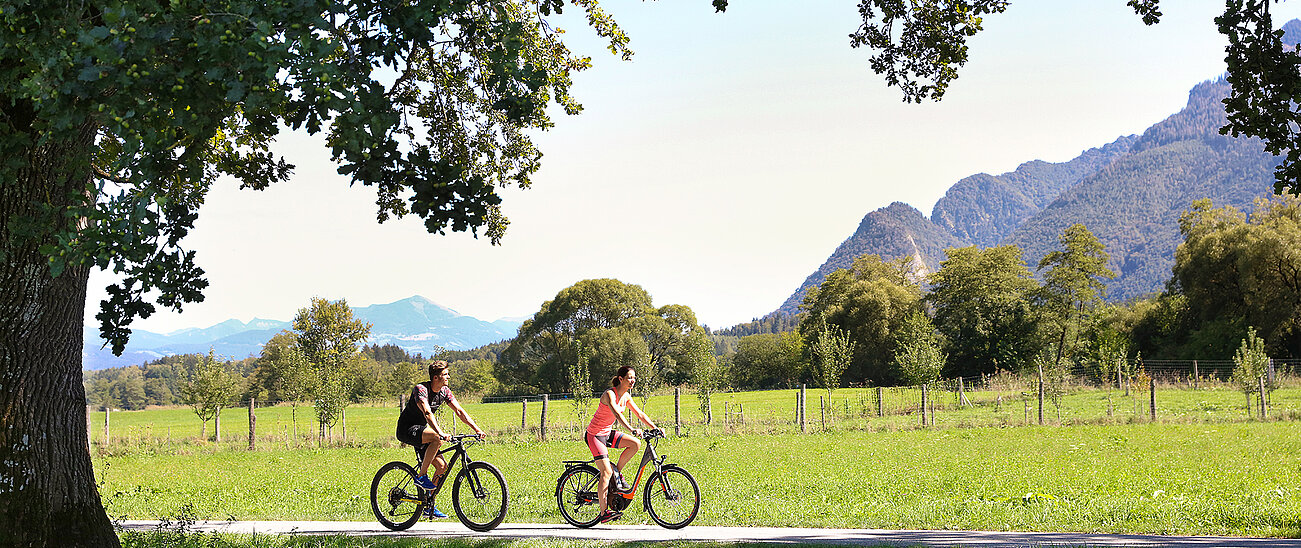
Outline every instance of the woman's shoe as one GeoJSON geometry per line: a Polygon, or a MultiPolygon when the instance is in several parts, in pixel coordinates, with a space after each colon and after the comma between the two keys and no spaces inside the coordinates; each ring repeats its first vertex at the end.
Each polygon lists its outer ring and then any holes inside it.
{"type": "Polygon", "coordinates": [[[609,510],[607,509],[599,518],[599,523],[604,523],[616,520],[623,514],[621,512],[609,510]]]}
{"type": "Polygon", "coordinates": [[[630,492],[632,490],[625,480],[621,474],[616,472],[614,476],[616,488],[619,492],[624,493],[630,492]]]}

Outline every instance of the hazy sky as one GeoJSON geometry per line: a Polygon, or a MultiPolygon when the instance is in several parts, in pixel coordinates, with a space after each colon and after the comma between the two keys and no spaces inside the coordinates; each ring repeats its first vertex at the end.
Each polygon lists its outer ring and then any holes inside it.
{"type": "MultiPolygon", "coordinates": [[[[950,185],[969,174],[1009,172],[1025,160],[1067,161],[1084,150],[1142,130],[1182,108],[1192,85],[1223,73],[1223,41],[1212,20],[1224,6],[1221,0],[1163,2],[1163,23],[1146,28],[1123,0],[1041,0],[1014,3],[1006,13],[985,18],[985,31],[970,43],[970,60],[941,103],[908,104],[868,68],[868,51],[849,48],[847,35],[857,27],[856,1],[735,0],[726,14],[714,14],[709,0],[603,1],[630,36],[635,58],[625,63],[607,53],[575,17],[561,22],[572,48],[592,56],[595,67],[576,76],[574,93],[586,108],[578,117],[556,116],[557,127],[534,136],[545,157],[531,190],[506,190],[503,207],[512,224],[501,247],[463,234],[430,236],[416,217],[376,224],[373,192],[336,174],[319,139],[284,134],[276,147],[298,166],[293,179],[263,192],[237,190],[231,180],[216,183],[187,242],[211,283],[203,303],[186,305],[183,314],[164,311],[134,326],[159,333],[232,319],[288,319],[315,296],[362,306],[418,295],[483,320],[530,315],[560,290],[582,279],[610,277],[643,286],[658,304],[686,304],[711,328],[727,327],[772,312],[852,233],[865,214],[897,200],[927,213],[950,185]]],[[[110,278],[98,272],[91,277],[86,322],[93,320],[110,278]]],[[[1271,5],[1279,24],[1301,14],[1301,1],[1271,5]]]]}

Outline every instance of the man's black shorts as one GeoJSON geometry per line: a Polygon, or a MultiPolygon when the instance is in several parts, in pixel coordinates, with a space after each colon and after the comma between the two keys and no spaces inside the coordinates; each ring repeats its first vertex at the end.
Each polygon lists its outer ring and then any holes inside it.
{"type": "Polygon", "coordinates": [[[398,428],[396,434],[397,439],[402,443],[415,446],[419,446],[423,444],[422,439],[422,433],[425,427],[422,423],[404,428],[398,428]]]}

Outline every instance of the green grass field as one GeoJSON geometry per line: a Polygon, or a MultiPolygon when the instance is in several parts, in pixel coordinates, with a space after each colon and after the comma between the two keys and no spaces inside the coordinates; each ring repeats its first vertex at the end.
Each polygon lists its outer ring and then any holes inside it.
{"type": "MultiPolygon", "coordinates": [[[[695,524],[1109,532],[1299,537],[1301,528],[1301,440],[1296,422],[1255,422],[1083,424],[1071,427],[1015,427],[854,430],[807,434],[782,433],[702,436],[698,432],[665,441],[659,448],[694,474],[702,487],[703,508],[695,524]]],[[[184,515],[216,519],[371,520],[367,493],[374,469],[390,460],[409,460],[412,452],[377,441],[317,449],[265,447],[253,452],[201,445],[101,452],[94,460],[103,498],[111,516],[137,518],[184,515]]],[[[505,473],[511,492],[509,522],[560,522],[552,495],[562,459],[584,457],[586,447],[576,438],[539,442],[499,435],[495,441],[474,446],[472,456],[494,463],[505,473]]],[[[625,515],[629,523],[649,522],[638,504],[625,515]]],[[[377,410],[370,429],[392,420],[393,410],[377,410]]]]}

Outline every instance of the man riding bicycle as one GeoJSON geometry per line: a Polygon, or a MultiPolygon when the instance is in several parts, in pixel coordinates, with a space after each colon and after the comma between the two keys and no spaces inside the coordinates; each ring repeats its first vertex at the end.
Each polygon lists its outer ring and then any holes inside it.
{"type": "MultiPolygon", "coordinates": [[[[433,490],[438,483],[429,477],[427,471],[431,464],[436,468],[435,478],[440,478],[447,471],[447,462],[437,454],[443,441],[451,438],[440,427],[434,415],[443,403],[447,403],[454,413],[481,438],[485,435],[455,398],[449,386],[450,374],[448,363],[437,359],[428,366],[430,381],[414,385],[405,407],[399,416],[396,433],[397,439],[405,444],[415,446],[422,456],[421,464],[414,483],[427,490],[433,490]]],[[[426,514],[431,517],[442,518],[448,517],[430,501],[426,508],[426,514]]]]}

